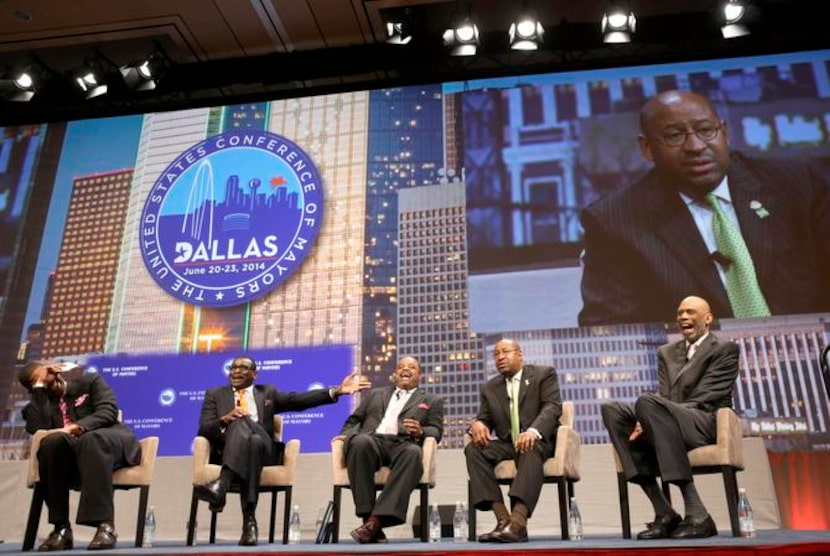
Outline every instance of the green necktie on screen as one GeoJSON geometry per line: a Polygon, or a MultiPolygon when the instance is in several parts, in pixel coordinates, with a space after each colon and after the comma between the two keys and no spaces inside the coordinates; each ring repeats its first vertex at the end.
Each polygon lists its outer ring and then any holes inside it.
{"type": "Polygon", "coordinates": [[[514,445],[517,441],[520,433],[519,406],[519,399],[520,381],[515,377],[511,377],[509,384],[511,391],[510,418],[511,430],[511,435],[514,445]]]}
{"type": "Polygon", "coordinates": [[[728,258],[731,262],[725,270],[727,294],[735,317],[739,318],[748,317],[759,317],[770,316],[770,311],[758,282],[753,262],[740,231],[723,211],[720,202],[712,192],[705,196],[707,202],[714,212],[713,219],[713,232],[718,251],[728,258]]]}

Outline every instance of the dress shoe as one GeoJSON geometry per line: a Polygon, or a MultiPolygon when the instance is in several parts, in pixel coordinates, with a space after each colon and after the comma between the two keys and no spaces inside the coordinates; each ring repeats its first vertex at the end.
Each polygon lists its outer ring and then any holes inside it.
{"type": "Polygon", "coordinates": [[[258,527],[256,519],[252,517],[246,517],[243,522],[242,533],[239,543],[240,546],[256,546],[258,543],[258,527]]]}
{"type": "Polygon", "coordinates": [[[510,523],[510,519],[505,519],[503,520],[499,520],[493,530],[489,532],[483,534],[478,537],[478,542],[486,543],[491,542],[500,542],[494,537],[499,533],[505,529],[510,523]]]}
{"type": "Polygon", "coordinates": [[[511,543],[528,542],[527,528],[524,526],[520,526],[512,522],[509,525],[499,532],[494,535],[495,542],[504,543],[511,543]]]}
{"type": "Polygon", "coordinates": [[[39,551],[68,550],[73,548],[73,534],[71,528],[67,525],[56,527],[49,535],[45,541],[38,547],[39,551]]]}
{"type": "Polygon", "coordinates": [[[368,520],[359,527],[351,531],[350,534],[353,539],[360,544],[366,544],[384,542],[386,539],[382,529],[376,521],[372,519],[368,520]],[[378,540],[382,538],[384,541],[378,540]]]}
{"type": "Polygon", "coordinates": [[[92,540],[88,546],[88,550],[100,550],[111,549],[115,547],[117,538],[117,534],[114,529],[113,524],[104,522],[106,523],[100,523],[92,540]]]}
{"type": "Polygon", "coordinates": [[[687,539],[706,538],[717,535],[717,528],[711,517],[707,514],[705,518],[697,518],[687,517],[682,520],[674,531],[669,535],[674,539],[687,539]]]}
{"type": "Polygon", "coordinates": [[[198,499],[209,502],[210,511],[221,512],[225,506],[227,487],[221,480],[218,479],[201,485],[197,485],[193,488],[198,499]]]}
{"type": "Polygon", "coordinates": [[[652,540],[668,538],[681,522],[681,518],[679,514],[673,512],[670,514],[657,517],[654,522],[647,523],[647,529],[638,533],[637,539],[644,540],[652,540]]]}

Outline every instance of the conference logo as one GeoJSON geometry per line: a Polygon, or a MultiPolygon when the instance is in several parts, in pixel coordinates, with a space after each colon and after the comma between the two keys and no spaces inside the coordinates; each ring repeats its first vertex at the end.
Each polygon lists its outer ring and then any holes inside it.
{"type": "Polygon", "coordinates": [[[176,399],[176,391],[170,388],[168,388],[161,391],[159,395],[158,401],[162,407],[168,407],[174,404],[176,399]]]}
{"type": "Polygon", "coordinates": [[[314,244],[323,220],[323,193],[320,175],[310,158],[298,145],[280,135],[263,131],[229,131],[206,139],[180,154],[157,178],[145,202],[140,221],[140,247],[144,264],[159,286],[178,299],[198,306],[229,307],[255,300],[272,291],[299,268],[314,244]]]}

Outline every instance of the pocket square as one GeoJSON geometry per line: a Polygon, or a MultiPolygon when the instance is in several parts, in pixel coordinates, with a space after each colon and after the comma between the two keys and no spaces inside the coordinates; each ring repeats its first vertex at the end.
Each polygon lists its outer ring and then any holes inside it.
{"type": "Polygon", "coordinates": [[[82,395],[75,399],[73,405],[76,407],[78,407],[84,403],[88,396],[88,394],[82,394],[82,395]]]}
{"type": "Polygon", "coordinates": [[[430,406],[427,404],[422,402],[417,405],[418,409],[429,409],[430,406]]]}

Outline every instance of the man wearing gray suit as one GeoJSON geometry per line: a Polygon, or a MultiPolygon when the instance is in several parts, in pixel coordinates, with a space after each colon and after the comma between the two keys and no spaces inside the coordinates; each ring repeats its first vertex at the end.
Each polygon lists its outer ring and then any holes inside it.
{"type": "Polygon", "coordinates": [[[677,322],[684,339],[660,347],[658,353],[658,392],[642,394],[633,406],[618,402],[605,403],[601,408],[602,418],[621,461],[626,479],[641,486],[654,507],[655,519],[646,529],[638,534],[638,539],[678,538],[682,539],[711,537],[718,532],[696,490],[687,451],[716,441],[716,413],[719,408],[732,406],[733,387],[738,373],[739,347],[733,342],[721,340],[708,331],[713,318],[708,302],[701,298],[692,296],[683,299],[677,310],[677,322]],[[684,499],[685,515],[683,519],[673,510],[656,481],[658,475],[662,481],[678,485],[684,499]]]}
{"type": "Polygon", "coordinates": [[[543,465],[545,460],[553,456],[557,429],[562,411],[561,397],[555,368],[523,364],[522,349],[515,340],[503,339],[496,343],[493,355],[500,375],[490,380],[482,387],[480,409],[470,428],[472,442],[466,446],[465,453],[471,488],[471,505],[479,510],[493,510],[497,523],[493,530],[479,537],[479,542],[495,542],[506,543],[527,541],[527,520],[535,508],[543,482],[543,465]],[[509,459],[516,460],[517,472],[508,493],[511,504],[511,512],[507,509],[493,469],[497,463],[509,459]]]}
{"type": "Polygon", "coordinates": [[[395,386],[375,389],[367,393],[354,413],[347,418],[339,437],[344,439],[347,469],[357,515],[365,522],[349,534],[360,544],[387,542],[382,528],[405,523],[410,494],[416,487],[423,473],[421,445],[426,437],[432,437],[440,442],[443,432],[444,400],[419,389],[421,373],[420,363],[414,357],[404,357],[399,360],[394,377],[395,386]],[[381,466],[390,466],[390,477],[377,499],[373,475],[381,466]]]}

